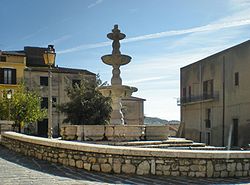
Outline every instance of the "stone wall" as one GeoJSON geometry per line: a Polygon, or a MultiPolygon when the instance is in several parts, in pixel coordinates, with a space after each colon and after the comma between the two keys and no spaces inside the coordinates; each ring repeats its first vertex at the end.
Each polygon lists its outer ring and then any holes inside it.
{"type": "Polygon", "coordinates": [[[0,134],[6,131],[12,131],[13,129],[12,125],[14,124],[14,121],[0,120],[0,134]]]}
{"type": "Polygon", "coordinates": [[[168,139],[169,131],[169,126],[167,125],[62,125],[60,129],[60,134],[64,140],[68,140],[89,141],[107,140],[110,141],[127,141],[150,140],[164,140],[168,139]]]}
{"type": "Polygon", "coordinates": [[[227,151],[175,150],[124,147],[120,147],[83,143],[68,141],[63,141],[52,139],[40,138],[32,136],[28,136],[12,132],[7,132],[2,135],[2,142],[1,144],[10,149],[23,154],[45,160],[91,171],[99,171],[107,173],[117,173],[145,175],[150,174],[157,175],[178,176],[201,177],[233,177],[250,176],[250,151],[227,151]]]}

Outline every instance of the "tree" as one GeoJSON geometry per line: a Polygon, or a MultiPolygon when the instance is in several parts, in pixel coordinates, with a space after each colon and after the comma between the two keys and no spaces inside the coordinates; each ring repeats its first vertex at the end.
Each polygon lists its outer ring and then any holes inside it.
{"type": "Polygon", "coordinates": [[[5,92],[4,91],[3,96],[4,97],[0,98],[0,119],[6,120],[9,119],[15,122],[14,126],[19,128],[18,129],[20,133],[22,127],[23,127],[27,124],[36,122],[36,121],[44,119],[47,115],[47,110],[45,109],[41,109],[40,102],[41,104],[41,100],[39,96],[36,92],[32,91],[28,91],[24,86],[24,84],[21,84],[12,96],[12,98],[8,100],[5,92]]]}
{"type": "Polygon", "coordinates": [[[97,74],[96,80],[90,79],[83,79],[80,84],[76,84],[72,86],[69,86],[66,90],[70,101],[59,106],[59,111],[65,113],[67,117],[64,121],[65,123],[69,123],[80,125],[106,124],[109,121],[112,110],[111,105],[111,97],[105,97],[99,92],[97,88],[101,85],[101,80],[97,74]]]}

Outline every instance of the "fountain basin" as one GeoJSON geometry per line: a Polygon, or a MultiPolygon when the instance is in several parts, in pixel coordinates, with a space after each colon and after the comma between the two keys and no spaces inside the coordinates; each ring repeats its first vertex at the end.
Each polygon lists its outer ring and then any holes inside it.
{"type": "Polygon", "coordinates": [[[131,60],[132,58],[130,56],[126,55],[114,55],[108,54],[110,55],[105,55],[101,57],[102,60],[105,64],[113,66],[114,65],[124,65],[128,64],[131,60]]]}
{"type": "Polygon", "coordinates": [[[130,97],[131,96],[133,92],[137,92],[139,90],[135,87],[134,87],[123,85],[114,85],[112,86],[107,86],[99,87],[98,89],[102,94],[102,95],[107,97],[110,96],[126,97],[130,97]]]}

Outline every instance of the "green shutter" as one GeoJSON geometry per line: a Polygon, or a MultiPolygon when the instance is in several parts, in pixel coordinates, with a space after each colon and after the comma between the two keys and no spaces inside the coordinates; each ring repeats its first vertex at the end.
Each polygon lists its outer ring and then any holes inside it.
{"type": "Polygon", "coordinates": [[[16,77],[16,69],[12,69],[11,74],[12,72],[12,78],[11,76],[12,80],[11,78],[11,84],[16,84],[16,80],[17,82],[16,77]]]}
{"type": "Polygon", "coordinates": [[[0,68],[0,84],[3,84],[4,82],[4,72],[3,68],[0,68]]]}

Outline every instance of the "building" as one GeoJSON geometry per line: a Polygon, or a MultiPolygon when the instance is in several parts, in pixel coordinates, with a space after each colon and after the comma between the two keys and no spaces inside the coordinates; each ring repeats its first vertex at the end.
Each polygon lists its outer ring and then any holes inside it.
{"type": "Polygon", "coordinates": [[[129,96],[131,97],[122,98],[122,110],[124,118],[124,124],[129,125],[144,125],[144,103],[145,99],[129,96]]]}
{"type": "MultiPolygon", "coordinates": [[[[69,100],[67,95],[66,88],[73,85],[77,82],[79,84],[82,79],[91,78],[95,79],[95,74],[86,70],[80,69],[76,69],[60,67],[54,65],[51,70],[52,74],[52,100],[53,104],[52,117],[53,133],[56,137],[59,133],[60,126],[63,122],[65,115],[56,110],[56,105],[68,102],[69,100]]],[[[23,51],[27,57],[27,67],[24,72],[25,83],[28,88],[32,90],[37,90],[42,98],[41,107],[44,108],[48,108],[48,66],[44,63],[43,54],[47,48],[31,47],[25,47],[23,51]]],[[[43,121],[39,121],[35,126],[35,133],[40,136],[47,136],[48,128],[48,119],[44,119],[43,121]]]]}
{"type": "Polygon", "coordinates": [[[194,63],[181,68],[181,97],[180,101],[181,109],[181,121],[184,126],[184,136],[189,139],[202,142],[206,142],[208,145],[223,146],[247,146],[250,142],[250,75],[249,71],[250,67],[250,40],[215,54],[194,63]]]}
{"type": "Polygon", "coordinates": [[[2,94],[2,90],[10,90],[13,92],[18,86],[17,84],[21,82],[23,80],[24,74],[24,69],[26,65],[26,58],[25,54],[16,52],[8,51],[0,51],[0,91],[2,94]]]}

